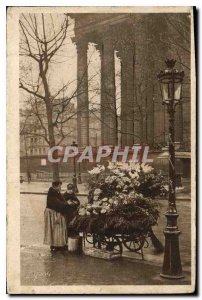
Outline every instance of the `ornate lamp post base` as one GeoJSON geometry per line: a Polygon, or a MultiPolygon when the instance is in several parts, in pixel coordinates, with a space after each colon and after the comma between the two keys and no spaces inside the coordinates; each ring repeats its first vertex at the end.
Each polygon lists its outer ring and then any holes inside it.
{"type": "Polygon", "coordinates": [[[167,226],[165,230],[164,229],[165,240],[165,244],[164,261],[163,265],[162,272],[160,275],[161,277],[171,279],[178,279],[183,278],[181,263],[179,247],[179,239],[180,231],[178,230],[177,223],[178,213],[174,212],[168,212],[164,215],[166,215],[167,221],[167,226]]]}
{"type": "Polygon", "coordinates": [[[176,201],[175,192],[176,188],[175,151],[175,109],[176,105],[180,103],[181,97],[181,91],[184,72],[180,72],[174,68],[176,61],[174,60],[166,60],[166,64],[167,66],[166,70],[162,71],[158,74],[163,100],[167,107],[169,119],[169,133],[168,137],[169,153],[169,201],[168,199],[169,208],[166,214],[167,221],[167,225],[164,231],[165,239],[165,246],[164,259],[162,271],[161,276],[165,278],[176,279],[183,278],[182,271],[179,246],[179,237],[180,231],[178,230],[177,221],[178,215],[176,207],[176,201]]]}

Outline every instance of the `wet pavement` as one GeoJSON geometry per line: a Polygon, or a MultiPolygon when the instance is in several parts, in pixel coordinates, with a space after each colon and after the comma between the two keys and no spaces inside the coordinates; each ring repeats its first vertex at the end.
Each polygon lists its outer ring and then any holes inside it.
{"type": "Polygon", "coordinates": [[[190,284],[190,277],[189,273],[185,273],[186,277],[181,280],[175,281],[163,279],[159,276],[161,268],[157,266],[147,265],[140,262],[130,261],[121,258],[113,261],[104,260],[83,255],[79,255],[59,252],[52,254],[46,249],[32,247],[30,248],[22,248],[21,263],[21,285],[34,285],[38,286],[47,285],[113,285],[134,285],[165,284],[169,285],[178,284],[190,284]]]}
{"type": "MultiPolygon", "coordinates": [[[[182,265],[186,275],[185,279],[175,282],[163,279],[159,275],[161,268],[163,259],[163,255],[152,255],[152,246],[145,250],[145,257],[146,261],[143,262],[135,259],[134,255],[124,250],[124,255],[129,257],[129,259],[124,258],[114,261],[108,261],[83,255],[78,256],[68,253],[57,253],[51,254],[48,247],[43,244],[44,222],[43,215],[46,203],[46,195],[21,194],[21,285],[71,285],[90,284],[94,285],[109,284],[129,285],[146,284],[188,284],[190,279],[191,231],[191,211],[190,206],[191,202],[188,200],[179,200],[177,203],[180,215],[178,224],[182,232],[180,239],[180,245],[182,265]],[[149,258],[153,263],[148,263],[149,258]]],[[[160,240],[164,243],[163,229],[164,229],[166,222],[164,215],[167,208],[167,201],[159,201],[161,213],[158,226],[154,227],[154,231],[160,240]]],[[[82,203],[88,200],[84,196],[79,198],[82,203]]],[[[33,188],[32,184],[28,187],[33,188]]]]}

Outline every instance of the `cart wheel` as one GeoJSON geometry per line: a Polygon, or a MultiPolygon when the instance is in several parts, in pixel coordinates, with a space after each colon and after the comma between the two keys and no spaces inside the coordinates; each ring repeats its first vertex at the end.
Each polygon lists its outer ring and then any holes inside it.
{"type": "Polygon", "coordinates": [[[123,249],[122,248],[122,244],[119,239],[118,237],[109,237],[103,236],[105,237],[101,237],[99,241],[96,241],[95,246],[97,248],[103,249],[104,250],[113,252],[115,254],[122,254],[123,249]]]}
{"type": "Polygon", "coordinates": [[[142,234],[141,236],[130,236],[127,238],[123,238],[123,243],[126,248],[132,252],[136,252],[140,251],[143,247],[145,242],[145,238],[142,234]]]}

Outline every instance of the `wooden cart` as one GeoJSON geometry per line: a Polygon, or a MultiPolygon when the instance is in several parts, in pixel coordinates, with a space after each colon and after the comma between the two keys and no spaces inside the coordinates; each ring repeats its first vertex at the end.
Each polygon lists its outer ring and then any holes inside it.
{"type": "Polygon", "coordinates": [[[84,247],[88,244],[93,245],[91,246],[95,248],[113,252],[116,254],[122,254],[123,250],[123,246],[124,247],[130,251],[133,252],[141,254],[142,258],[143,259],[144,259],[143,250],[143,248],[147,248],[149,244],[147,240],[149,236],[149,231],[147,232],[135,231],[137,232],[129,233],[89,233],[85,232],[83,233],[83,237],[84,247]]]}

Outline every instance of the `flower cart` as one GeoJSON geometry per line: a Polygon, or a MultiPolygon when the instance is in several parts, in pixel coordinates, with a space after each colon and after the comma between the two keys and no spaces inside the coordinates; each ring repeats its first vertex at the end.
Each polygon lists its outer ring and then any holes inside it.
{"type": "Polygon", "coordinates": [[[123,246],[133,252],[139,253],[143,256],[143,248],[148,246],[148,238],[150,237],[153,244],[162,247],[152,230],[152,226],[156,225],[159,217],[159,210],[158,203],[154,200],[154,196],[164,193],[162,181],[162,176],[154,174],[151,167],[146,166],[122,164],[118,163],[114,164],[110,163],[108,167],[98,166],[90,171],[89,188],[89,202],[79,208],[78,214],[71,223],[71,227],[78,232],[83,233],[83,237],[84,245],[90,245],[95,248],[104,250],[119,254],[122,254],[123,246]]]}
{"type": "Polygon", "coordinates": [[[80,209],[80,215],[76,216],[70,225],[76,230],[83,233],[84,241],[84,245],[90,244],[95,248],[111,251],[118,254],[122,254],[124,245],[129,250],[143,255],[143,248],[148,246],[147,238],[152,236],[152,226],[156,224],[159,215],[157,203],[150,199],[146,199],[140,194],[130,193],[127,198],[127,203],[123,203],[123,201],[119,199],[119,204],[113,205],[112,200],[110,207],[107,212],[108,201],[104,198],[99,204],[94,203],[92,204],[88,204],[80,209]],[[90,214],[84,214],[83,209],[85,209],[87,213],[90,212],[90,214]]]}

